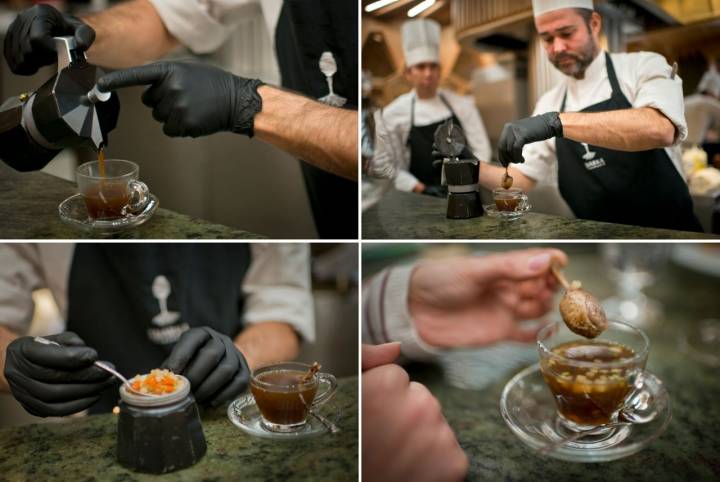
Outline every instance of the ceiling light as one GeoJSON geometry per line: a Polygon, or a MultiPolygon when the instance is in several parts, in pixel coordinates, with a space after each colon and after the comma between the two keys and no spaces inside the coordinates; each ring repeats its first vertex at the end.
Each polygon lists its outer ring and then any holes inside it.
{"type": "Polygon", "coordinates": [[[399,0],[379,0],[370,4],[365,7],[365,12],[371,12],[377,10],[393,3],[397,2],[399,0]]]}
{"type": "Polygon", "coordinates": [[[408,10],[407,17],[414,17],[426,10],[435,4],[437,0],[425,0],[408,10]]]}

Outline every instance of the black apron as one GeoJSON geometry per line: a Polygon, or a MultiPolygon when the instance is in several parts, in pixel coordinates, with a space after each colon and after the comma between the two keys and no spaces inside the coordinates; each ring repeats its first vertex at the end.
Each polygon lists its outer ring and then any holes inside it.
{"type": "MultiPolygon", "coordinates": [[[[442,94],[438,94],[439,98],[448,109],[452,115],[442,120],[425,126],[416,126],[414,123],[414,117],[416,97],[413,95],[411,102],[410,121],[411,126],[406,145],[410,150],[410,161],[409,172],[428,187],[434,187],[443,191],[446,189],[441,189],[441,167],[433,165],[434,159],[432,154],[434,141],[434,134],[438,127],[451,118],[456,125],[462,126],[461,122],[447,101],[442,94]]],[[[469,158],[473,157],[466,146],[462,156],[464,158],[469,158]]]]}
{"type": "MultiPolygon", "coordinates": [[[[564,138],[556,138],[556,148],[559,168],[558,173],[560,193],[578,218],[640,226],[702,232],[702,228],[694,215],[692,200],[687,186],[664,149],[655,149],[639,152],[624,152],[580,143],[564,138]]],[[[580,112],[600,112],[632,108],[631,104],[621,91],[610,56],[605,52],[607,73],[612,89],[611,99],[583,108],[580,112]]],[[[559,111],[564,112],[567,95],[567,89],[559,111]]]]}
{"type": "MultiPolygon", "coordinates": [[[[243,309],[242,282],[250,264],[250,247],[245,244],[139,244],[98,244],[78,243],[74,252],[68,283],[68,330],[76,332],[89,346],[97,350],[100,359],[113,362],[121,374],[130,377],[158,368],[167,357],[180,335],[191,327],[208,326],[232,338],[243,328],[243,309]],[[160,298],[168,296],[152,286],[162,275],[169,283],[170,293],[166,300],[167,309],[163,312],[160,307],[160,298]]],[[[100,401],[91,408],[91,413],[106,412],[117,404],[118,396],[116,390],[106,390],[100,401]]]]}
{"type": "MultiPolygon", "coordinates": [[[[358,3],[354,0],[284,0],[275,34],[277,55],[283,86],[318,100],[329,93],[325,76],[319,69],[319,60],[323,52],[331,51],[338,65],[337,73],[333,77],[333,86],[335,93],[348,99],[344,108],[358,110],[358,3]]],[[[358,238],[358,183],[327,172],[302,161],[301,166],[319,238],[354,239],[358,238]]]]}

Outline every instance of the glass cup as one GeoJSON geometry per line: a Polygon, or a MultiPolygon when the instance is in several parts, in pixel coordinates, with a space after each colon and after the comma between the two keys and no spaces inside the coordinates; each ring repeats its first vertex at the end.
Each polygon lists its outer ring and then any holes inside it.
{"type": "Polygon", "coordinates": [[[96,161],[85,163],[76,168],[76,177],[79,190],[83,196],[90,219],[116,219],[141,212],[148,204],[150,200],[149,190],[145,183],[138,181],[139,169],[138,165],[130,161],[114,159],[104,160],[105,176],[100,176],[100,163],[96,161]]]}
{"type": "Polygon", "coordinates": [[[619,412],[631,395],[642,386],[642,376],[649,351],[649,339],[640,329],[623,322],[609,321],[607,329],[597,338],[589,340],[570,331],[562,320],[546,326],[538,333],[537,340],[540,358],[540,369],[544,379],[555,399],[560,425],[573,432],[589,430],[601,425],[617,421],[619,412]]]}
{"type": "Polygon", "coordinates": [[[317,373],[307,381],[301,379],[308,372],[310,365],[292,362],[274,364],[259,368],[253,371],[250,383],[250,388],[261,415],[261,424],[266,430],[284,433],[298,431],[305,426],[309,410],[315,409],[330,400],[334,395],[337,388],[337,381],[333,375],[326,373],[317,373]]]}
{"type": "Polygon", "coordinates": [[[513,188],[507,189],[501,188],[497,188],[492,191],[495,204],[498,211],[512,212],[526,209],[528,202],[528,196],[519,188],[513,188]]]}

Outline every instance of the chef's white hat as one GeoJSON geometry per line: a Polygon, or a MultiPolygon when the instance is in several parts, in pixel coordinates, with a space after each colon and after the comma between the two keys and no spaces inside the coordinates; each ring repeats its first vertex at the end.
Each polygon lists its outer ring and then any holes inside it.
{"type": "Polygon", "coordinates": [[[537,17],[545,13],[560,9],[573,8],[581,8],[593,10],[594,9],[593,0],[532,0],[533,10],[534,16],[537,17]]]}
{"type": "Polygon", "coordinates": [[[439,63],[439,57],[440,35],[441,30],[440,26],[436,21],[428,19],[418,19],[405,22],[402,27],[402,40],[406,66],[409,67],[424,62],[430,62],[439,63]]]}
{"type": "Polygon", "coordinates": [[[706,91],[712,93],[716,97],[720,97],[720,74],[713,65],[705,73],[699,82],[697,90],[700,92],[704,92],[706,91]]]}

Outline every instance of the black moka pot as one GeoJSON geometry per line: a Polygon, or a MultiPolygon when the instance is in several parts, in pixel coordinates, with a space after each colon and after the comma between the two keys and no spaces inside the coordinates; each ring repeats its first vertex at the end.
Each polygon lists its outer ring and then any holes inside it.
{"type": "Polygon", "coordinates": [[[84,52],[78,49],[74,37],[55,37],[54,41],[58,55],[58,72],[33,93],[24,93],[6,100],[0,107],[0,159],[18,171],[31,171],[41,169],[65,147],[84,146],[97,150],[107,143],[107,135],[116,126],[119,113],[119,102],[116,94],[99,92],[95,83],[105,72],[87,62],[84,52]]]}
{"type": "Polygon", "coordinates": [[[473,157],[462,153],[467,153],[466,140],[461,128],[453,123],[453,119],[449,119],[437,128],[434,137],[434,147],[436,151],[435,156],[439,155],[442,159],[443,179],[448,188],[447,219],[467,219],[482,216],[484,212],[478,190],[479,172],[479,161],[473,157]]]}

